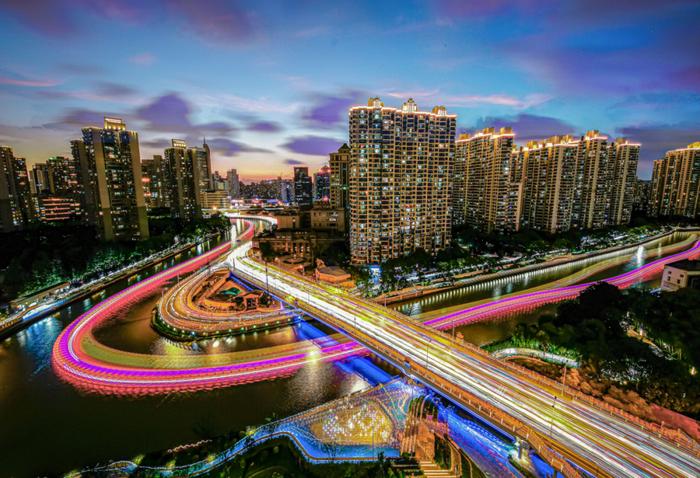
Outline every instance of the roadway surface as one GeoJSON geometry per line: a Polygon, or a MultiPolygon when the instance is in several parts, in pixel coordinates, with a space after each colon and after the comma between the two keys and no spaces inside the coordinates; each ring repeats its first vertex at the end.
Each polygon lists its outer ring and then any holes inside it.
{"type": "MultiPolygon", "coordinates": [[[[700,477],[700,462],[697,449],[691,443],[675,442],[651,434],[650,430],[628,421],[626,416],[617,414],[590,401],[577,399],[554,386],[549,386],[515,367],[493,358],[479,350],[451,340],[443,334],[396,312],[371,302],[270,266],[266,268],[249,256],[250,246],[249,242],[235,249],[229,259],[238,274],[260,284],[268,283],[270,288],[393,362],[404,366],[408,373],[466,405],[482,402],[498,409],[503,414],[493,418],[516,428],[519,422],[524,425],[523,433],[530,443],[547,442],[550,454],[549,461],[571,476],[577,472],[566,464],[557,463],[556,455],[560,453],[595,475],[616,477],[681,476],[700,477]]],[[[522,295],[492,302],[503,308],[514,310],[574,297],[590,284],[582,284],[522,295]]],[[[656,274],[667,262],[700,255],[700,242],[688,251],[655,261],[642,268],[620,275],[610,282],[620,287],[628,286],[651,274],[656,274]]],[[[537,453],[548,455],[548,451],[539,446],[537,453]]]]}

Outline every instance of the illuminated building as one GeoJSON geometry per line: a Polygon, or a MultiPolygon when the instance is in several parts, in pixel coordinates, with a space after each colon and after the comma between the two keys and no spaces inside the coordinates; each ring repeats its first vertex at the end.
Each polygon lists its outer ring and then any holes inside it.
{"type": "Polygon", "coordinates": [[[294,167],[294,204],[301,207],[311,206],[312,202],[312,180],[308,172],[308,167],[296,166],[298,167],[294,167]]]}
{"type": "Polygon", "coordinates": [[[634,201],[635,188],[637,179],[636,175],[639,158],[640,145],[629,141],[624,138],[619,138],[610,145],[610,155],[612,162],[610,184],[610,211],[607,217],[607,225],[624,225],[630,222],[634,201]]]}
{"type": "Polygon", "coordinates": [[[556,136],[541,142],[533,141],[513,152],[521,172],[522,188],[521,222],[522,227],[546,231],[552,233],[570,230],[575,185],[576,161],[579,141],[574,141],[571,136],[556,136]]]}
{"type": "Polygon", "coordinates": [[[191,220],[201,215],[202,192],[200,188],[202,182],[200,176],[201,170],[199,162],[197,148],[188,149],[186,144],[183,140],[173,139],[171,148],[166,148],[164,154],[164,168],[165,188],[167,196],[166,204],[171,209],[171,216],[185,220],[191,220]]]}
{"type": "Polygon", "coordinates": [[[521,173],[522,188],[521,211],[521,227],[546,231],[551,233],[567,231],[571,228],[592,229],[629,223],[633,205],[637,166],[639,157],[640,145],[621,138],[611,142],[596,131],[590,131],[577,140],[569,136],[553,137],[541,142],[531,142],[513,152],[516,172],[521,173]]]}
{"type": "Polygon", "coordinates": [[[202,200],[202,208],[207,209],[227,209],[231,207],[231,199],[229,195],[228,191],[222,190],[217,190],[213,191],[205,191],[201,194],[202,200]]]}
{"type": "Polygon", "coordinates": [[[454,156],[454,140],[456,124],[456,115],[447,114],[445,107],[437,106],[431,112],[419,111],[415,102],[410,98],[401,109],[385,107],[379,98],[370,98],[368,105],[351,108],[349,114],[350,162],[349,194],[350,212],[350,239],[351,259],[354,264],[378,263],[409,254],[419,248],[434,253],[448,246],[451,239],[450,202],[450,178],[454,156]]]}
{"type": "Polygon", "coordinates": [[[461,134],[455,144],[455,181],[452,192],[452,217],[456,225],[466,224],[484,232],[501,231],[515,231],[519,229],[520,209],[520,184],[513,155],[514,134],[510,128],[501,128],[498,132],[493,128],[488,128],[474,134],[461,134]]]}
{"type": "Polygon", "coordinates": [[[83,139],[72,142],[73,158],[81,168],[81,182],[85,192],[85,202],[88,221],[95,224],[101,237],[106,240],[134,240],[147,239],[149,235],[143,186],[138,136],[136,132],[127,130],[125,124],[121,119],[105,117],[103,128],[87,127],[82,129],[83,139]]]}
{"type": "Polygon", "coordinates": [[[641,212],[645,214],[649,214],[650,203],[652,184],[652,180],[645,180],[637,179],[635,183],[634,193],[633,210],[641,212]]]}
{"type": "Polygon", "coordinates": [[[330,153],[329,166],[331,171],[330,182],[330,204],[333,209],[343,209],[345,217],[344,220],[346,228],[350,221],[349,190],[349,173],[350,149],[347,144],[343,144],[336,152],[330,153]]]}
{"type": "Polygon", "coordinates": [[[166,200],[165,177],[163,156],[159,155],[154,155],[152,159],[146,159],[142,160],[142,178],[146,204],[149,210],[156,208],[161,208],[166,207],[166,200]]]}
{"type": "Polygon", "coordinates": [[[229,189],[229,194],[232,199],[236,199],[240,198],[241,194],[240,185],[240,181],[239,176],[236,169],[230,169],[227,173],[227,178],[229,189]]]}
{"type": "Polygon", "coordinates": [[[328,203],[330,199],[331,171],[329,166],[324,166],[319,171],[314,174],[314,182],[313,187],[314,191],[313,198],[314,202],[324,202],[328,203]]]}
{"type": "Polygon", "coordinates": [[[700,142],[695,142],[684,148],[668,151],[662,159],[654,161],[651,191],[650,208],[650,214],[654,216],[681,216],[693,218],[700,214],[700,142]]]}
{"type": "Polygon", "coordinates": [[[34,219],[34,210],[32,206],[30,182],[25,159],[15,157],[12,148],[5,146],[0,146],[0,232],[8,232],[21,229],[34,219]]]}
{"type": "Polygon", "coordinates": [[[48,223],[57,222],[65,222],[80,219],[82,215],[82,210],[81,203],[73,197],[65,197],[54,195],[38,196],[38,219],[42,222],[48,223]]]}

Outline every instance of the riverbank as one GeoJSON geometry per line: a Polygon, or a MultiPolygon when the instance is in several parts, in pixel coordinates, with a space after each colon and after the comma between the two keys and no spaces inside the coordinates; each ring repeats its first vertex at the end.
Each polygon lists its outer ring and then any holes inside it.
{"type": "Polygon", "coordinates": [[[462,278],[451,284],[442,283],[438,285],[412,286],[375,297],[373,300],[384,305],[393,304],[399,304],[407,301],[461,288],[499,279],[511,279],[526,274],[545,274],[558,267],[573,266],[592,260],[604,260],[611,256],[635,252],[641,246],[648,247],[676,233],[686,233],[699,232],[700,228],[694,227],[690,228],[674,228],[670,231],[664,232],[634,243],[622,245],[582,254],[562,256],[543,262],[512,269],[501,270],[493,273],[484,273],[484,271],[475,271],[464,274],[462,278]]]}
{"type": "Polygon", "coordinates": [[[111,285],[121,280],[140,273],[147,268],[155,266],[176,256],[221,236],[216,235],[204,238],[199,241],[178,245],[144,259],[119,271],[113,273],[93,283],[85,284],[76,289],[66,292],[64,296],[56,298],[53,302],[36,306],[25,310],[13,316],[8,317],[0,323],[0,340],[10,336],[57,311],[62,308],[100,292],[111,285]]]}

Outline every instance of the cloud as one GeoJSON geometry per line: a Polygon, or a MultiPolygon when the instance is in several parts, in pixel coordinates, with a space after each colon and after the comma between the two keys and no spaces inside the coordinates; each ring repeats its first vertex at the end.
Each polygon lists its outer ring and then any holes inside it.
{"type": "Polygon", "coordinates": [[[59,84],[60,82],[50,79],[38,79],[18,78],[14,78],[0,75],[0,84],[6,85],[28,87],[39,88],[43,88],[55,86],[59,84]]]}
{"type": "Polygon", "coordinates": [[[550,95],[539,93],[525,95],[521,98],[509,95],[502,94],[482,95],[459,95],[453,96],[449,95],[444,97],[442,103],[451,107],[465,107],[481,105],[493,105],[511,107],[517,109],[526,109],[531,107],[540,105],[552,99],[550,95]]]}
{"type": "Polygon", "coordinates": [[[488,127],[500,128],[506,126],[511,126],[516,135],[516,139],[520,141],[541,140],[556,135],[571,134],[575,132],[575,128],[570,124],[562,120],[552,117],[527,114],[519,114],[512,117],[485,117],[478,120],[474,129],[479,130],[488,127]]]}
{"type": "Polygon", "coordinates": [[[241,142],[235,141],[225,138],[213,138],[211,139],[207,139],[207,144],[216,152],[224,156],[234,156],[244,152],[249,153],[269,153],[272,151],[262,148],[254,147],[241,142]]]}
{"type": "MultiPolygon", "coordinates": [[[[195,2],[188,0],[152,1],[146,2],[139,0],[5,0],[0,3],[0,8],[11,15],[20,22],[41,35],[61,39],[78,36],[87,30],[88,23],[81,17],[86,15],[129,24],[147,25],[155,20],[169,22],[187,32],[193,32],[204,40],[222,46],[226,46],[250,40],[256,36],[256,30],[253,25],[254,14],[238,0],[199,0],[195,2]]],[[[148,57],[144,57],[146,64],[150,63],[148,57]]]]}
{"type": "Polygon", "coordinates": [[[95,91],[98,96],[105,97],[120,97],[131,96],[137,93],[137,90],[127,85],[112,82],[102,81],[95,84],[95,91]]]}
{"type": "Polygon", "coordinates": [[[296,166],[306,164],[302,161],[298,160],[289,158],[290,159],[285,159],[284,162],[285,165],[296,166]]]}
{"type": "Polygon", "coordinates": [[[146,122],[146,129],[157,131],[176,133],[186,133],[201,136],[207,133],[225,134],[234,131],[234,127],[226,122],[220,121],[198,124],[194,124],[190,118],[193,110],[189,102],[176,93],[169,93],[155,98],[148,104],[135,110],[138,118],[146,122]]]}
{"type": "Polygon", "coordinates": [[[313,97],[315,104],[309,109],[303,113],[302,117],[306,124],[311,127],[328,129],[336,127],[346,122],[347,112],[350,107],[361,102],[365,95],[359,91],[349,90],[337,95],[317,95],[313,97]]]}
{"type": "Polygon", "coordinates": [[[308,136],[292,137],[288,138],[287,142],[281,146],[295,153],[311,155],[327,155],[332,152],[337,151],[344,141],[339,139],[312,135],[306,135],[308,136]]]}
{"type": "Polygon", "coordinates": [[[273,133],[280,132],[282,129],[281,125],[278,123],[270,121],[255,121],[248,123],[245,127],[246,130],[254,132],[269,133],[273,133]]]}
{"type": "Polygon", "coordinates": [[[184,29],[192,30],[204,40],[226,46],[235,43],[244,42],[252,39],[255,35],[255,30],[252,23],[252,14],[241,5],[239,1],[231,0],[201,0],[194,2],[187,0],[175,0],[167,4],[171,10],[183,23],[184,29]]]}
{"type": "Polygon", "coordinates": [[[168,139],[164,138],[147,140],[140,138],[139,141],[140,146],[148,148],[163,150],[172,146],[172,139],[168,139]]]}
{"type": "Polygon", "coordinates": [[[146,52],[143,53],[139,54],[129,57],[128,61],[134,64],[146,66],[153,64],[157,58],[153,54],[146,52]]]}

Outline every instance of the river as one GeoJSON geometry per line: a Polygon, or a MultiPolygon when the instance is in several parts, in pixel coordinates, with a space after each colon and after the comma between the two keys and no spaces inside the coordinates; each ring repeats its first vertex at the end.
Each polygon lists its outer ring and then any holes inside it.
{"type": "MultiPolygon", "coordinates": [[[[280,417],[296,413],[387,379],[386,367],[364,358],[353,359],[348,363],[311,363],[289,378],[216,390],[143,397],[101,396],[80,391],[58,379],[53,372],[50,359],[53,343],[63,328],[99,300],[122,289],[139,277],[114,283],[100,295],[70,305],[0,343],[0,476],[34,476],[53,475],[112,459],[129,458],[145,452],[163,449],[263,423],[273,413],[280,417]]],[[[160,295],[159,291],[135,304],[96,332],[97,339],[113,347],[135,352],[153,352],[173,354],[205,354],[231,350],[252,349],[300,340],[312,334],[328,333],[328,328],[313,322],[224,339],[199,342],[196,346],[177,345],[157,335],[150,326],[151,311],[160,295]]],[[[400,310],[412,315],[423,314],[530,287],[537,283],[544,283],[575,272],[576,267],[543,276],[483,290],[461,289],[396,306],[400,310]]],[[[467,339],[477,344],[505,338],[519,321],[532,319],[533,313],[493,323],[468,325],[459,329],[467,339]]],[[[143,272],[141,278],[184,260],[217,244],[210,243],[143,272]]],[[[608,271],[604,275],[615,274],[639,264],[639,256],[632,256],[629,261],[608,271]]],[[[664,245],[680,239],[674,236],[660,243],[664,245]]]]}

